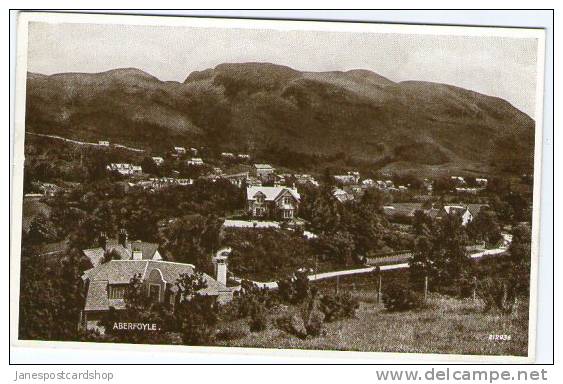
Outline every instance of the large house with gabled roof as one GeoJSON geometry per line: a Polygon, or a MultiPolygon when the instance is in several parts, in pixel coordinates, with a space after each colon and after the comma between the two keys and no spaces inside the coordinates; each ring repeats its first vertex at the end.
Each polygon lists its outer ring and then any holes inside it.
{"type": "MultiPolygon", "coordinates": [[[[140,276],[143,290],[148,298],[156,303],[164,303],[173,307],[181,300],[178,292],[177,281],[184,273],[189,275],[195,273],[195,267],[189,264],[157,260],[112,260],[85,271],[82,277],[85,284],[86,297],[85,305],[80,318],[80,326],[87,329],[96,329],[102,332],[105,330],[98,323],[111,308],[117,311],[126,310],[126,304],[124,298],[128,285],[134,276],[140,276]]],[[[197,293],[212,298],[218,303],[226,303],[233,299],[233,291],[226,286],[226,269],[225,256],[221,255],[221,268],[217,268],[218,278],[224,281],[219,281],[206,274],[202,275],[208,285],[197,293]]]]}
{"type": "Polygon", "coordinates": [[[300,195],[296,188],[292,188],[284,186],[267,187],[263,186],[251,186],[247,188],[247,210],[252,217],[259,218],[290,220],[296,217],[300,200],[300,195]]]}

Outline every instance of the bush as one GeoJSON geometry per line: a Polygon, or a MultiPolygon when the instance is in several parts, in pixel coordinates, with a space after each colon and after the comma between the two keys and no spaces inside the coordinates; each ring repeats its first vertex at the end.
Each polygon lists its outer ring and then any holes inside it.
{"type": "Polygon", "coordinates": [[[242,338],[246,336],[247,335],[247,331],[243,329],[239,328],[225,328],[217,331],[215,338],[216,340],[225,341],[234,340],[242,338]]]}
{"type": "Polygon", "coordinates": [[[317,336],[321,335],[323,330],[324,314],[318,308],[318,300],[316,296],[316,291],[313,291],[311,297],[306,302],[302,304],[300,312],[286,315],[277,319],[276,323],[279,328],[304,340],[308,336],[317,336]]]}
{"type": "Polygon", "coordinates": [[[455,283],[450,285],[445,286],[438,285],[435,289],[436,292],[445,295],[452,297],[459,298],[467,298],[472,296],[475,285],[474,280],[471,278],[460,277],[455,283]]]}
{"type": "Polygon", "coordinates": [[[390,285],[383,294],[382,298],[385,309],[392,312],[395,311],[405,311],[421,307],[423,303],[421,295],[413,291],[408,287],[400,285],[390,285]]]}
{"type": "Polygon", "coordinates": [[[324,321],[329,322],[345,318],[350,318],[355,316],[355,313],[359,306],[358,300],[354,298],[348,293],[338,294],[340,295],[331,296],[325,295],[320,298],[319,309],[324,315],[324,321]]]}
{"type": "Polygon", "coordinates": [[[324,314],[318,310],[314,310],[309,314],[309,318],[305,326],[308,335],[313,336],[317,336],[321,335],[323,326],[323,322],[325,318],[324,314]]]}
{"type": "Polygon", "coordinates": [[[259,303],[255,303],[254,307],[251,309],[250,316],[249,327],[251,332],[259,332],[267,329],[268,320],[265,309],[264,304],[259,303]]]}
{"type": "Polygon", "coordinates": [[[476,291],[477,295],[481,298],[485,305],[484,311],[489,311],[496,308],[506,313],[512,312],[516,299],[516,291],[513,284],[508,279],[502,278],[492,278],[488,277],[478,282],[476,291]]]}
{"type": "Polygon", "coordinates": [[[278,328],[287,332],[304,340],[307,336],[307,329],[304,321],[302,317],[297,314],[289,314],[284,316],[283,316],[276,319],[276,324],[278,328]]]}
{"type": "Polygon", "coordinates": [[[294,275],[288,278],[278,281],[278,293],[280,297],[283,301],[291,303],[296,304],[302,303],[309,295],[310,291],[309,286],[309,282],[306,271],[297,271],[294,275]]]}
{"type": "Polygon", "coordinates": [[[218,321],[217,309],[210,298],[196,294],[192,299],[183,301],[177,306],[175,314],[181,333],[183,343],[187,345],[211,345],[215,332],[215,327],[218,321]]]}
{"type": "Polygon", "coordinates": [[[225,310],[232,312],[225,315],[228,317],[235,317],[240,319],[245,318],[251,315],[256,306],[260,306],[265,309],[270,309],[279,304],[279,300],[277,294],[266,288],[260,288],[252,282],[243,279],[241,286],[242,288],[235,297],[233,301],[227,305],[229,307],[225,310]]]}

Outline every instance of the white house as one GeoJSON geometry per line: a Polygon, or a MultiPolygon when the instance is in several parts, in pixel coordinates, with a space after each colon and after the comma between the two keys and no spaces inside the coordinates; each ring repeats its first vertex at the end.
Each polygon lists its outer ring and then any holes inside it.
{"type": "Polygon", "coordinates": [[[275,171],[275,170],[271,165],[267,164],[254,164],[254,170],[256,177],[260,178],[271,177],[275,171]]]}
{"type": "Polygon", "coordinates": [[[127,163],[110,163],[106,168],[110,171],[116,171],[122,175],[130,176],[133,175],[137,175],[142,173],[142,167],[139,165],[135,165],[127,163]]]}
{"type": "Polygon", "coordinates": [[[186,162],[188,165],[197,166],[203,166],[204,164],[203,160],[200,158],[195,158],[195,157],[186,161],[186,162]]]}
{"type": "Polygon", "coordinates": [[[153,162],[158,166],[159,166],[163,164],[164,160],[162,157],[152,157],[153,162]]]}

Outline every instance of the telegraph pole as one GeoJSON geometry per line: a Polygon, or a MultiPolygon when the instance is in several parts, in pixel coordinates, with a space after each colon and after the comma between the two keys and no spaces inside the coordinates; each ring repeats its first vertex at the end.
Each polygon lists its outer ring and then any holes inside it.
{"type": "Polygon", "coordinates": [[[425,278],[424,289],[424,303],[428,302],[427,301],[428,284],[428,277],[426,274],[425,278]]]}

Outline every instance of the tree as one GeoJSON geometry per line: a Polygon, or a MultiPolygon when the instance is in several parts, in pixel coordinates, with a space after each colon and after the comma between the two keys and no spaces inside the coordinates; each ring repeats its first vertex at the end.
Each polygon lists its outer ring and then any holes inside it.
{"type": "Polygon", "coordinates": [[[21,270],[19,334],[21,339],[32,340],[79,340],[78,328],[80,311],[84,308],[84,290],[81,277],[84,270],[91,267],[88,260],[79,252],[75,250],[67,251],[60,264],[52,267],[41,258],[33,247],[24,246],[22,249],[21,270]]]}
{"type": "Polygon", "coordinates": [[[531,256],[531,231],[529,226],[525,225],[518,225],[513,229],[512,236],[512,241],[508,249],[513,267],[513,272],[511,276],[518,292],[524,294],[528,294],[529,290],[530,280],[531,256]]]}
{"type": "Polygon", "coordinates": [[[55,241],[57,238],[56,228],[46,215],[41,212],[32,219],[26,239],[27,243],[36,245],[49,242],[55,241]]]}
{"type": "Polygon", "coordinates": [[[309,280],[307,276],[307,270],[298,270],[290,276],[277,282],[279,295],[284,301],[295,304],[301,303],[309,297],[310,289],[309,280]]]}
{"type": "Polygon", "coordinates": [[[421,210],[416,210],[414,214],[413,223],[413,227],[414,231],[417,236],[429,236],[432,226],[432,219],[426,214],[421,210]]]}
{"type": "Polygon", "coordinates": [[[433,245],[430,238],[422,236],[415,241],[415,249],[412,257],[409,262],[409,279],[412,286],[418,289],[423,289],[425,278],[429,276],[434,276],[438,274],[434,266],[434,252],[433,245]]]}
{"type": "Polygon", "coordinates": [[[442,194],[450,192],[455,188],[455,185],[451,178],[447,177],[436,178],[433,184],[433,188],[434,192],[438,194],[442,194]]]}
{"type": "Polygon", "coordinates": [[[429,276],[430,289],[438,289],[446,293],[451,293],[455,295],[465,295],[469,292],[472,279],[472,259],[468,256],[465,246],[467,241],[460,217],[456,215],[446,215],[432,230],[430,237],[426,238],[422,237],[415,243],[414,256],[411,261],[412,270],[410,271],[411,281],[419,285],[424,277],[429,276]]]}
{"type": "Polygon", "coordinates": [[[151,175],[160,176],[160,170],[157,164],[156,164],[152,158],[147,156],[148,157],[144,157],[140,164],[144,173],[151,174],[151,175]]]}
{"type": "Polygon", "coordinates": [[[342,265],[351,265],[353,261],[353,256],[355,253],[355,244],[353,236],[349,232],[341,231],[333,233],[321,234],[316,242],[318,250],[327,258],[333,260],[342,265]]]}
{"type": "Polygon", "coordinates": [[[436,235],[433,240],[433,249],[437,251],[435,255],[434,264],[437,272],[434,280],[445,286],[456,286],[459,288],[466,288],[461,286],[471,275],[472,260],[468,255],[465,247],[467,240],[463,227],[461,224],[461,218],[456,215],[447,215],[441,219],[436,235]]]}
{"type": "Polygon", "coordinates": [[[93,154],[89,156],[86,162],[86,167],[87,171],[86,176],[86,180],[91,182],[100,180],[106,178],[109,172],[106,167],[107,165],[107,161],[105,157],[100,155],[93,154]]]}
{"type": "Polygon", "coordinates": [[[531,221],[531,212],[529,209],[529,204],[522,194],[514,192],[511,192],[504,196],[504,200],[510,205],[513,211],[513,220],[517,222],[527,221],[531,221]]]}
{"type": "Polygon", "coordinates": [[[204,217],[200,215],[188,215],[175,220],[164,232],[163,250],[169,259],[181,262],[194,264],[199,270],[210,270],[212,253],[219,248],[220,242],[222,221],[215,216],[204,217]]]}
{"type": "Polygon", "coordinates": [[[178,294],[178,302],[175,308],[175,316],[179,330],[182,334],[182,340],[184,344],[191,345],[206,345],[211,342],[214,334],[214,330],[218,320],[217,308],[214,304],[214,298],[202,295],[198,291],[207,287],[207,282],[202,273],[196,272],[192,274],[182,274],[178,279],[176,283],[178,294]]]}
{"type": "Polygon", "coordinates": [[[154,211],[146,208],[139,204],[140,208],[132,210],[128,215],[126,227],[131,237],[135,239],[141,239],[144,241],[158,241],[158,217],[154,211]]]}
{"type": "Polygon", "coordinates": [[[481,210],[474,219],[467,226],[467,232],[470,238],[474,240],[486,242],[489,245],[495,245],[502,240],[501,229],[495,213],[487,210],[481,210]]]}

